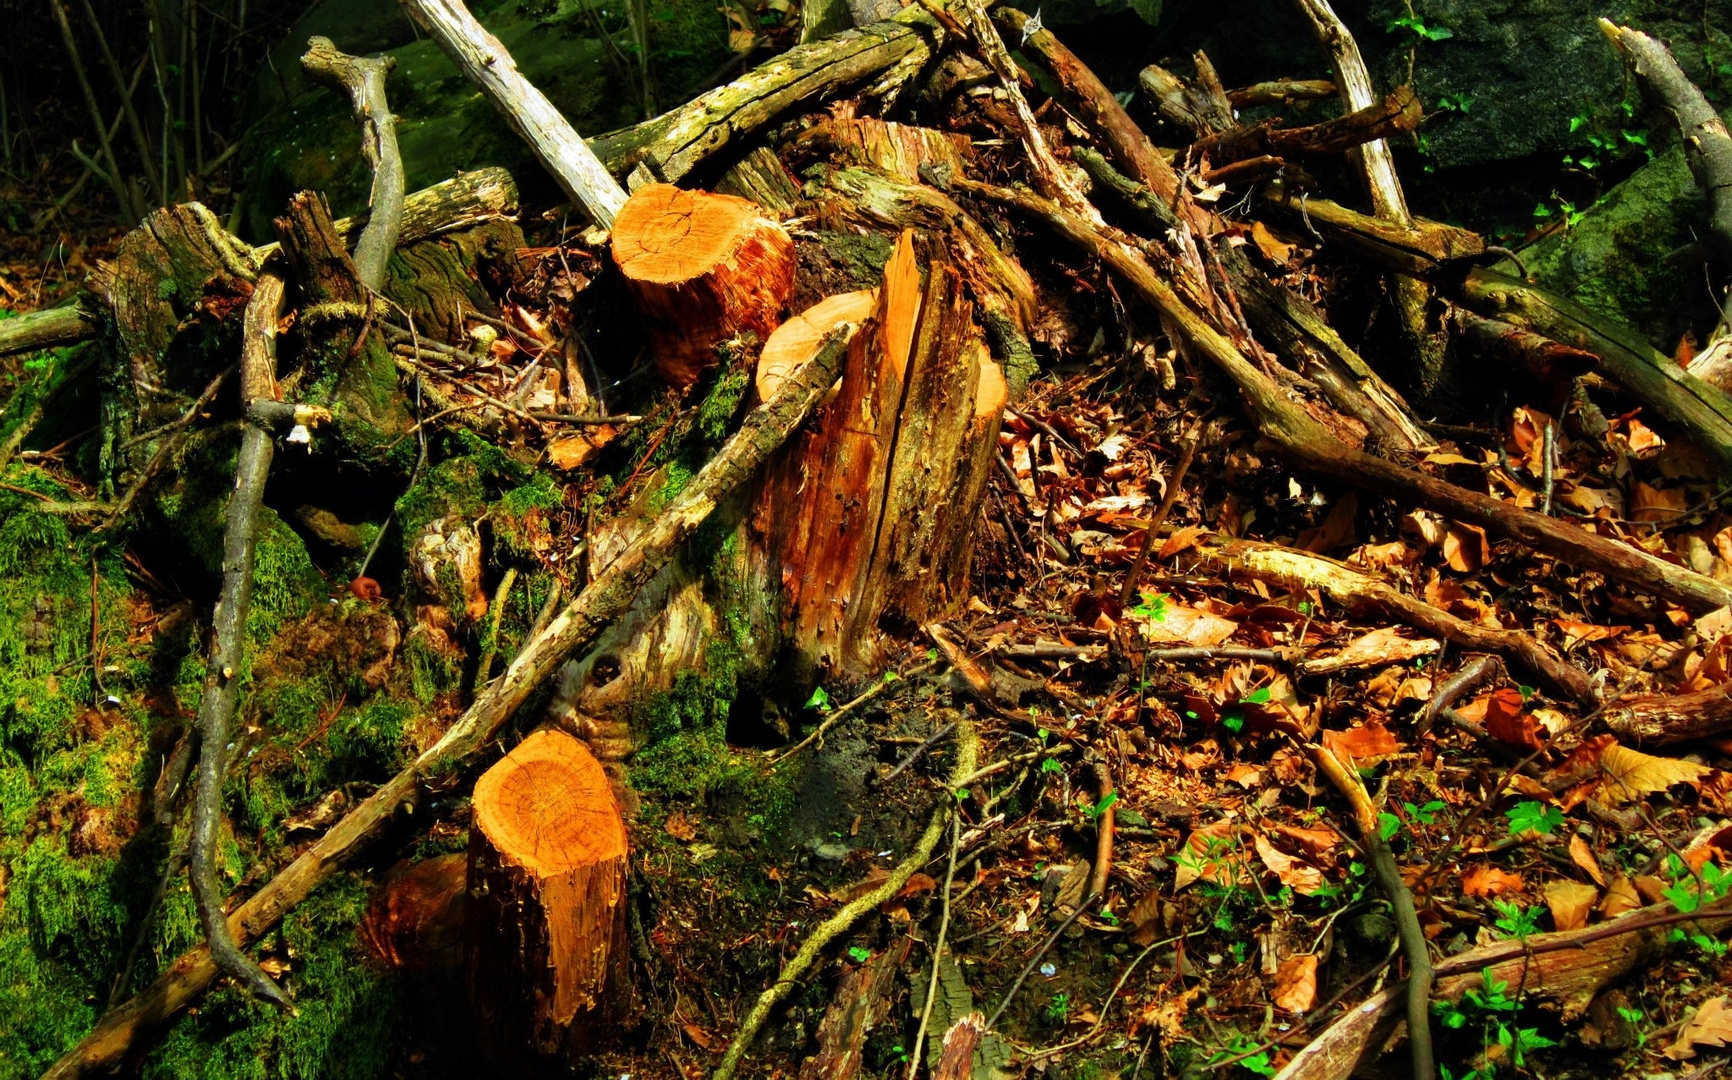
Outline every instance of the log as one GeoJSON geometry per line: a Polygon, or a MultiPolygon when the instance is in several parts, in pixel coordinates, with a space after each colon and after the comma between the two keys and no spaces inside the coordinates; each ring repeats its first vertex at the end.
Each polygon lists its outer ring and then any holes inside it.
{"type": "Polygon", "coordinates": [[[1200,92],[1176,74],[1157,64],[1150,64],[1139,73],[1139,83],[1162,119],[1186,130],[1193,135],[1203,136],[1232,129],[1237,123],[1230,111],[1222,109],[1214,97],[1200,92]]]}
{"type": "MultiPolygon", "coordinates": [[[[232,908],[227,922],[240,945],[255,941],[384,829],[400,811],[411,809],[424,782],[438,779],[477,754],[534,691],[545,686],[566,657],[594,640],[608,624],[627,610],[640,589],[671,559],[676,548],[707,521],[719,502],[736,492],[805,417],[834,380],[841,361],[842,343],[835,339],[782,388],[775,399],[750,413],[738,430],[643,534],[634,540],[543,631],[524,645],[502,676],[497,677],[439,739],[243,903],[232,908]]],[[[139,1038],[192,1003],[218,976],[208,948],[201,945],[176,958],[146,989],[104,1015],[93,1030],[44,1074],[46,1080],[114,1072],[139,1038]]]]}
{"type": "Polygon", "coordinates": [[[1403,274],[1427,278],[1434,277],[1451,262],[1476,257],[1484,253],[1484,241],[1474,232],[1422,218],[1410,217],[1406,226],[1351,210],[1329,200],[1297,197],[1284,185],[1274,183],[1264,195],[1264,204],[1286,210],[1295,222],[1319,232],[1326,240],[1337,240],[1380,265],[1403,274]]]}
{"type": "Polygon", "coordinates": [[[839,323],[863,323],[877,306],[877,289],[843,293],[828,297],[785,322],[773,332],[760,353],[754,381],[759,400],[769,400],[788,375],[809,359],[839,323]]]}
{"type": "Polygon", "coordinates": [[[1732,685],[1721,684],[1687,694],[1645,696],[1622,701],[1606,709],[1606,725],[1615,733],[1647,745],[1668,745],[1719,735],[1732,728],[1732,685]]]}
{"type": "Polygon", "coordinates": [[[1271,121],[1248,127],[1237,127],[1210,135],[1175,155],[1175,162],[1210,160],[1218,166],[1262,156],[1329,155],[1417,128],[1423,118],[1423,108],[1411,88],[1403,85],[1381,100],[1339,118],[1304,127],[1276,128],[1271,121]]]}
{"type": "Polygon", "coordinates": [[[1530,284],[1478,267],[1469,271],[1460,287],[1464,302],[1499,319],[1600,358],[1599,372],[1620,385],[1635,399],[1686,430],[1697,443],[1723,465],[1732,465],[1732,397],[1693,375],[1653,348],[1638,334],[1567,299],[1530,284]]]}
{"type": "Polygon", "coordinates": [[[1300,100],[1318,100],[1336,96],[1338,89],[1332,80],[1274,80],[1228,91],[1228,100],[1234,108],[1285,104],[1300,100]]]}
{"type": "Polygon", "coordinates": [[[553,1058],[589,1049],[604,1040],[606,1025],[616,1018],[626,955],[626,886],[629,866],[625,826],[602,766],[579,739],[553,728],[533,733],[479,778],[474,789],[468,868],[469,901],[466,952],[470,996],[484,1039],[503,1057],[553,1058]]]}
{"type": "Polygon", "coordinates": [[[715,345],[750,330],[764,341],[778,325],[792,289],[795,261],[793,242],[786,231],[751,202],[732,196],[685,190],[666,184],[649,184],[632,194],[613,225],[613,258],[647,322],[658,372],[667,383],[685,389],[716,361],[715,345]]]}
{"type": "Polygon", "coordinates": [[[802,1062],[797,1080],[851,1080],[862,1070],[865,1035],[885,1019],[894,1000],[890,993],[911,949],[911,940],[904,937],[866,963],[844,973],[838,984],[834,999],[826,1011],[816,1034],[817,1052],[802,1062]]]}
{"type": "Polygon", "coordinates": [[[75,343],[95,335],[98,323],[81,300],[64,306],[27,313],[0,322],[0,356],[4,356],[75,343]]]}

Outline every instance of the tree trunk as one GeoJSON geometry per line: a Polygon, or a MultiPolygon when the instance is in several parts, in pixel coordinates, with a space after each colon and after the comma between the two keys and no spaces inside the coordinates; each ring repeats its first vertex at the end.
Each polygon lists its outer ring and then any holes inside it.
{"type": "Polygon", "coordinates": [[[546,728],[532,734],[478,780],[474,794],[468,870],[469,901],[467,955],[471,997],[483,1035],[501,1055],[551,1058],[592,1047],[603,1038],[624,987],[627,842],[621,815],[601,765],[577,739],[561,731],[546,728]]]}
{"type": "Polygon", "coordinates": [[[684,389],[715,362],[714,346],[748,329],[764,341],[776,327],[793,288],[794,248],[788,233],[750,201],[731,196],[684,190],[665,184],[650,184],[635,192],[615,219],[612,254],[649,327],[657,370],[666,382],[684,389]]]}

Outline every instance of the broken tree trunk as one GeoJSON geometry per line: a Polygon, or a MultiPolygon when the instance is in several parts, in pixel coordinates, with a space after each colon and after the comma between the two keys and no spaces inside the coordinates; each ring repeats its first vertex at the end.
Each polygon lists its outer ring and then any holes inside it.
{"type": "Polygon", "coordinates": [[[664,183],[643,186],[626,202],[613,226],[613,258],[649,327],[656,367],[666,383],[685,389],[716,361],[715,346],[749,330],[764,341],[778,325],[792,290],[795,261],[793,243],[786,231],[750,201],[732,196],[685,190],[664,183]]]}
{"type": "Polygon", "coordinates": [[[801,680],[829,672],[857,676],[878,665],[878,621],[889,612],[914,624],[953,611],[964,597],[974,529],[1005,399],[1003,374],[988,352],[957,270],[939,251],[931,255],[923,287],[912,233],[904,233],[888,263],[872,317],[852,341],[839,390],[812,430],[790,445],[764,479],[752,511],[751,529],[768,591],[782,594],[781,621],[801,680]]]}
{"type": "Polygon", "coordinates": [[[604,769],[581,741],[562,731],[547,728],[532,734],[476,781],[469,849],[467,962],[471,1000],[484,1038],[500,1057],[555,1058],[590,1048],[602,1040],[613,1013],[626,954],[625,908],[628,860],[625,828],[604,769]]]}
{"type": "MultiPolygon", "coordinates": [[[[739,429],[651,525],[623,551],[539,634],[524,645],[504,674],[495,679],[433,746],[371,795],[228,916],[230,930],[241,947],[256,940],[379,833],[399,811],[412,806],[424,781],[443,774],[473,757],[536,689],[546,685],[561,663],[576,650],[594,641],[608,624],[628,610],[639,589],[671,559],[675,549],[705,522],[719,502],[741,488],[761,463],[788,437],[832,384],[841,364],[842,341],[832,338],[772,401],[750,413],[739,429]]],[[[93,1030],[44,1074],[44,1080],[60,1080],[117,1068],[139,1037],[179,1012],[206,990],[219,974],[207,947],[200,945],[171,963],[146,989],[104,1015],[93,1030]]]]}

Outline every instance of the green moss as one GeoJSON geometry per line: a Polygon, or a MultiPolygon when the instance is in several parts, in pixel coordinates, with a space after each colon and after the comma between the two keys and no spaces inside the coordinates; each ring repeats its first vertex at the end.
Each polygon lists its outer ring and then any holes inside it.
{"type": "Polygon", "coordinates": [[[700,405],[697,418],[697,429],[706,440],[719,445],[727,435],[732,420],[751,385],[751,370],[745,363],[730,363],[716,381],[710,392],[700,405]]]}
{"type": "Polygon", "coordinates": [[[357,875],[342,875],[328,883],[282,921],[281,938],[293,966],[283,979],[296,997],[296,1013],[286,1014],[252,1000],[225,985],[209,995],[195,1014],[182,1018],[145,1062],[141,1073],[148,1078],[205,1078],[227,1080],[356,1080],[387,1075],[394,1061],[390,1036],[399,1011],[395,982],[366,962],[355,944],[353,930],[368,902],[366,883],[357,875]]]}

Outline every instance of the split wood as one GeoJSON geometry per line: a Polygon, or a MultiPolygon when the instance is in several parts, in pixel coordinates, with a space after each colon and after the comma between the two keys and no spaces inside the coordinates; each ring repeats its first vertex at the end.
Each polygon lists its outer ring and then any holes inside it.
{"type": "MultiPolygon", "coordinates": [[[[323,837],[230,914],[227,925],[239,944],[256,940],[379,833],[400,812],[412,811],[424,781],[449,774],[472,759],[536,688],[545,684],[569,655],[595,640],[602,630],[629,607],[643,585],[672,557],[674,550],[706,520],[720,500],[737,490],[810,412],[839,375],[847,333],[839,331],[766,405],[759,406],[664,512],[514,658],[505,673],[493,682],[437,742],[336,824],[323,837]]],[[[94,1030],[44,1074],[45,1080],[55,1080],[116,1068],[140,1035],[192,1003],[219,975],[207,947],[199,945],[168,966],[149,987],[103,1017],[94,1030]]]]}
{"type": "Polygon", "coordinates": [[[870,892],[850,902],[814,930],[774,982],[759,997],[730,1044],[719,1067],[712,1073],[711,1080],[730,1080],[772,1009],[792,991],[799,978],[811,967],[827,944],[849,929],[860,918],[894,896],[917,870],[932,857],[950,815],[957,811],[953,792],[964,786],[959,782],[974,771],[979,751],[979,737],[974,723],[964,720],[958,723],[951,783],[946,786],[924,832],[909,855],[892,870],[888,878],[870,892]]]}

